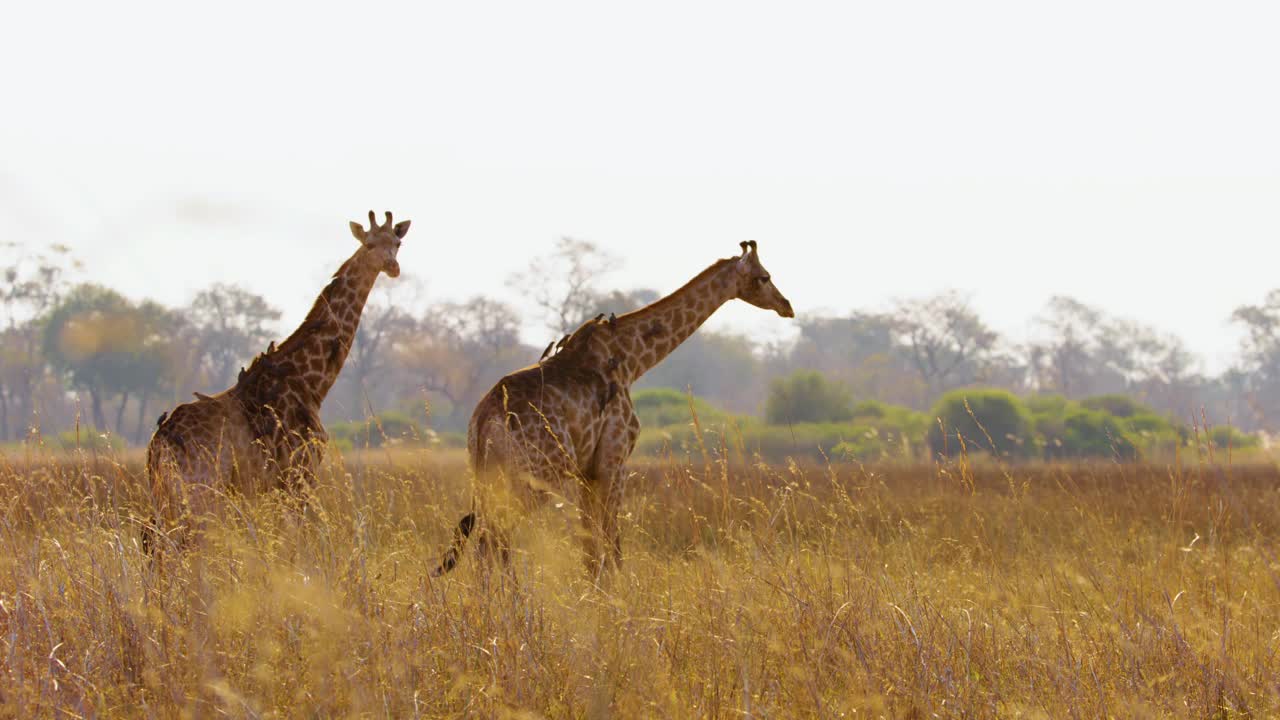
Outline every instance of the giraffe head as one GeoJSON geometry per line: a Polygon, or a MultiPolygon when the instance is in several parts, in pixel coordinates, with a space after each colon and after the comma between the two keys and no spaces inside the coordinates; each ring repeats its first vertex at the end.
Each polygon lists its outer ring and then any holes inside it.
{"type": "Polygon", "coordinates": [[[368,215],[370,228],[366,230],[357,222],[350,222],[350,228],[353,235],[363,245],[362,250],[357,253],[363,261],[392,278],[397,278],[400,272],[397,256],[403,237],[407,234],[410,224],[408,220],[393,224],[392,215],[389,211],[385,213],[386,221],[382,226],[377,225],[374,212],[370,210],[368,215]]]}
{"type": "Polygon", "coordinates": [[[768,310],[773,310],[785,318],[794,318],[794,312],[789,301],[775,286],[769,273],[760,262],[755,241],[745,241],[740,244],[744,253],[736,262],[737,297],[754,306],[768,310]]]}

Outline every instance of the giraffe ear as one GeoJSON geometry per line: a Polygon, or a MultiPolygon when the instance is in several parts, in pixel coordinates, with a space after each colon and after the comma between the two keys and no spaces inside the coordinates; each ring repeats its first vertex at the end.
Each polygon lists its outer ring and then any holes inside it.
{"type": "Polygon", "coordinates": [[[394,225],[394,232],[397,238],[403,238],[408,232],[411,220],[406,220],[394,225]]]}
{"type": "Polygon", "coordinates": [[[353,221],[348,223],[353,236],[363,244],[366,240],[366,233],[362,226],[358,223],[353,221]]]}

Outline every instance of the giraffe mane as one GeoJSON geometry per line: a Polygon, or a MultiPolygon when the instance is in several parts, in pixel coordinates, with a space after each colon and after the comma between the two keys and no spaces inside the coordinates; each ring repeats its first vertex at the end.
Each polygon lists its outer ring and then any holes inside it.
{"type": "Polygon", "coordinates": [[[727,267],[739,261],[741,257],[732,257],[718,260],[700,272],[676,290],[647,305],[616,317],[616,323],[622,323],[626,322],[651,311],[659,310],[670,304],[676,303],[690,287],[696,285],[710,276],[721,272],[727,267]]]}
{"type": "Polygon", "coordinates": [[[590,346],[590,339],[603,327],[611,327],[611,323],[603,319],[605,315],[601,314],[595,318],[587,321],[561,340],[555,353],[545,357],[538,363],[544,365],[551,362],[556,364],[574,362],[584,358],[590,346]]]}
{"type": "Polygon", "coordinates": [[[253,383],[264,375],[279,376],[284,370],[277,361],[276,353],[267,351],[258,354],[254,357],[247,369],[243,368],[237,382],[237,387],[248,385],[253,383]]]}
{"type": "Polygon", "coordinates": [[[329,321],[330,315],[327,308],[329,295],[334,291],[343,278],[349,274],[361,251],[359,249],[350,257],[334,272],[329,281],[317,297],[302,323],[276,347],[276,352],[291,353],[312,332],[322,327],[329,321]]]}

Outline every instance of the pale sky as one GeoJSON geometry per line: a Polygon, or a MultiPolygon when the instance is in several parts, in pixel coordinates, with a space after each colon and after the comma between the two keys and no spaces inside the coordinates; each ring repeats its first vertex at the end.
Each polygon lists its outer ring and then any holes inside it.
{"type": "MultiPolygon", "coordinates": [[[[33,245],[64,241],[87,263],[89,278],[176,305],[214,281],[241,283],[285,309],[284,330],[298,322],[326,278],[355,247],[345,225],[371,208],[414,220],[400,257],[403,277],[421,281],[430,299],[459,299],[478,292],[513,299],[503,281],[563,235],[593,240],[626,261],[610,284],[670,291],[746,239],[758,239],[762,259],[799,313],[845,313],[952,288],[966,291],[989,324],[1018,340],[1050,295],[1064,294],[1183,337],[1213,371],[1227,365],[1237,348],[1229,312],[1280,285],[1280,4],[1259,2],[1018,2],[741,3],[487,3],[321,4],[21,3],[6,7],[0,78],[0,237],[33,245]]],[[[713,318],[713,326],[780,338],[795,325],[738,303],[713,318]]]]}

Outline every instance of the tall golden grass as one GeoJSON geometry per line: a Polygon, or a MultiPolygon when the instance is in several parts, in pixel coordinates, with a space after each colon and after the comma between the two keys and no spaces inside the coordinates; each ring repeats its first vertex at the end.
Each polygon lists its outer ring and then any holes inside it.
{"type": "Polygon", "coordinates": [[[571,506],[542,510],[519,529],[510,571],[487,569],[471,554],[446,578],[429,578],[471,493],[460,456],[401,451],[329,462],[305,510],[281,495],[228,499],[196,547],[150,560],[139,547],[137,519],[150,511],[137,459],[95,455],[0,457],[0,714],[9,717],[807,717],[1269,717],[1280,713],[1280,472],[1270,465],[1231,466],[1202,459],[1186,467],[1117,465],[789,466],[677,459],[635,465],[624,506],[624,566],[597,584],[586,576],[577,550],[571,506]]]}

